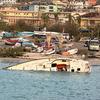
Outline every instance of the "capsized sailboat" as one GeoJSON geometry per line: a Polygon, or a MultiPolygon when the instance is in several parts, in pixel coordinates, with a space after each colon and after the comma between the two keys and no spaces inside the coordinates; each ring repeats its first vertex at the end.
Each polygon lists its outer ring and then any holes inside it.
{"type": "Polygon", "coordinates": [[[46,58],[48,59],[43,59],[35,60],[19,64],[12,66],[7,67],[6,69],[11,70],[26,70],[41,71],[58,71],[73,72],[91,72],[91,67],[88,61],[87,61],[80,59],[76,59],[64,58],[60,58],[54,59],[46,58]]]}

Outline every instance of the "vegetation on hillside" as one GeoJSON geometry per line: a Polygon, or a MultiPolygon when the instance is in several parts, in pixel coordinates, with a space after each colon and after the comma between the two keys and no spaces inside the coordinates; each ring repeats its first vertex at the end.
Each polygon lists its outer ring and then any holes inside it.
{"type": "Polygon", "coordinates": [[[0,48],[0,57],[13,57],[22,56],[23,54],[24,49],[20,47],[18,48],[0,48]]]}
{"type": "Polygon", "coordinates": [[[5,31],[34,31],[34,25],[30,25],[26,24],[23,20],[19,20],[15,25],[11,24],[13,25],[10,25],[4,22],[0,22],[0,30],[5,31]]]}
{"type": "MultiPolygon", "coordinates": [[[[100,37],[100,24],[94,25],[96,26],[87,27],[87,29],[91,30],[90,33],[80,33],[80,28],[79,24],[74,23],[76,22],[70,21],[71,20],[73,19],[71,19],[68,21],[65,23],[60,23],[60,22],[56,20],[57,23],[50,25],[48,24],[49,18],[47,15],[45,17],[43,14],[42,18],[44,22],[44,25],[40,26],[41,29],[40,30],[44,27],[46,27],[46,30],[49,31],[61,32],[62,34],[62,32],[69,33],[70,33],[70,37],[71,36],[77,37],[76,38],[77,41],[82,35],[85,36],[91,36],[100,37]]],[[[36,30],[36,26],[33,25],[35,24],[31,25],[26,23],[22,20],[20,20],[14,25],[8,25],[8,24],[4,22],[0,22],[0,30],[5,31],[32,31],[36,30]]]]}
{"type": "Polygon", "coordinates": [[[17,0],[17,2],[32,2],[34,0],[17,0]]]}

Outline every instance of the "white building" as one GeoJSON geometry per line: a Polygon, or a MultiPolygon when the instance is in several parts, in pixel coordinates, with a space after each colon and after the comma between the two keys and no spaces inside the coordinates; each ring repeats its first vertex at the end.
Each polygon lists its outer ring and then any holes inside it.
{"type": "Polygon", "coordinates": [[[7,5],[12,4],[10,5],[15,4],[16,4],[16,0],[0,0],[0,5],[7,5]]]}
{"type": "Polygon", "coordinates": [[[39,12],[61,12],[64,8],[64,6],[60,5],[52,5],[54,4],[46,5],[38,5],[36,4],[34,5],[22,6],[20,10],[27,10],[37,12],[41,11],[39,12]]]}
{"type": "Polygon", "coordinates": [[[81,2],[75,1],[73,3],[75,9],[83,9],[84,7],[84,3],[80,1],[81,2]]]}

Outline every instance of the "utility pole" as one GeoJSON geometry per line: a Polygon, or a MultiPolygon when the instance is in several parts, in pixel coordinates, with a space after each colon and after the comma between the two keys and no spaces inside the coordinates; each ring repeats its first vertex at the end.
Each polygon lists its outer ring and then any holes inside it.
{"type": "Polygon", "coordinates": [[[40,19],[39,21],[40,17],[40,2],[39,0],[39,4],[38,15],[38,29],[39,27],[40,21],[39,23],[40,19]]]}

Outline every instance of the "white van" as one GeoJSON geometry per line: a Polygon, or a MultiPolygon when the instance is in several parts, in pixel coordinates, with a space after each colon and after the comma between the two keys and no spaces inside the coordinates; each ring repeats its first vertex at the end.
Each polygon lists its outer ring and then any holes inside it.
{"type": "Polygon", "coordinates": [[[96,39],[92,40],[90,40],[89,44],[88,49],[94,51],[99,51],[100,49],[100,43],[98,39],[94,40],[96,39]]]}

